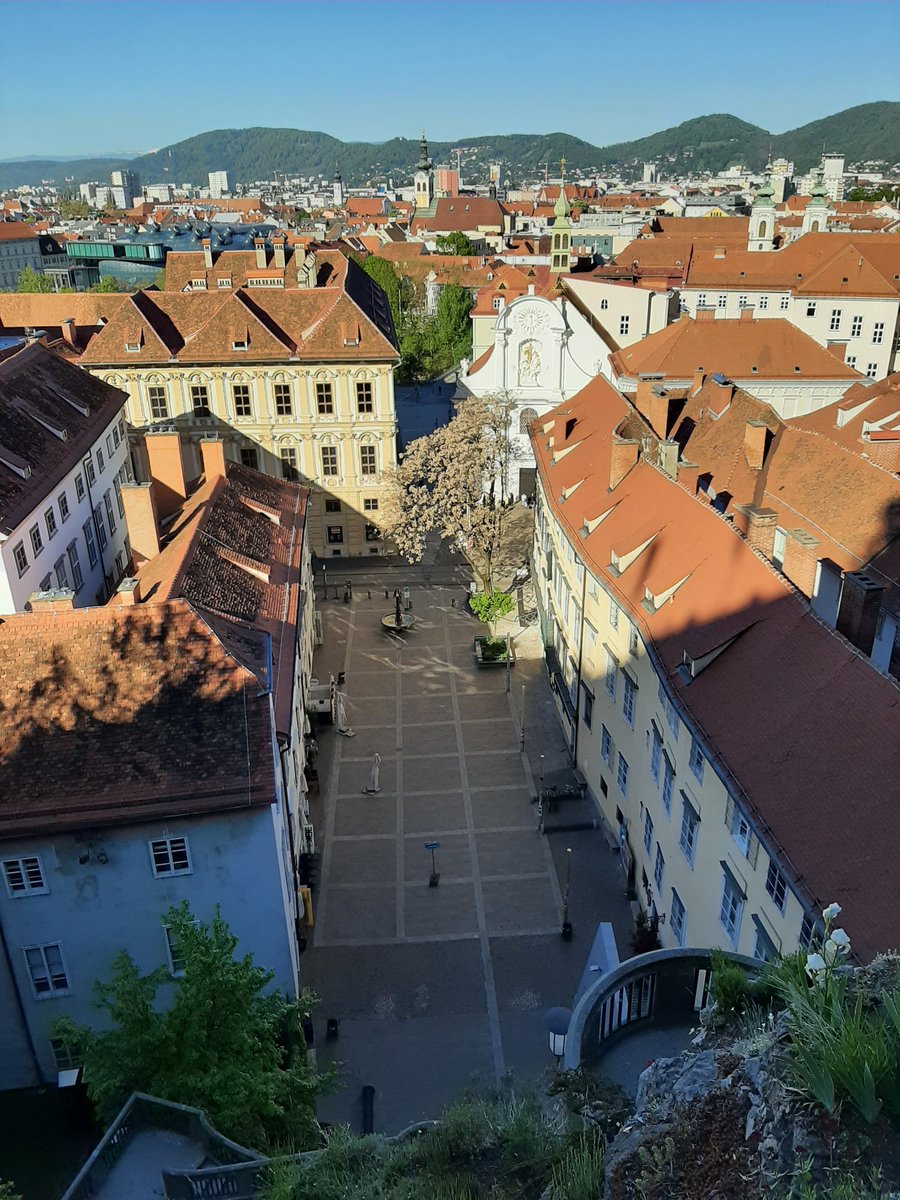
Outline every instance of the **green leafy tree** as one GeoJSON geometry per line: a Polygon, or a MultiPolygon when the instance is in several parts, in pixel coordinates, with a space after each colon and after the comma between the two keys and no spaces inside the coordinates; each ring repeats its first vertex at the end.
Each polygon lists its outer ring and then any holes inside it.
{"type": "Polygon", "coordinates": [[[481,622],[488,625],[492,625],[494,621],[512,612],[515,606],[515,602],[511,594],[497,590],[490,592],[473,594],[469,600],[469,606],[481,622]]]}
{"type": "Polygon", "coordinates": [[[102,275],[98,283],[91,286],[88,291],[94,293],[117,293],[120,289],[118,281],[112,275],[102,275]]]}
{"type": "Polygon", "coordinates": [[[438,235],[435,242],[437,253],[442,254],[447,254],[465,256],[471,256],[475,254],[475,248],[470,239],[462,231],[453,231],[449,235],[438,235]]]}
{"type": "Polygon", "coordinates": [[[59,206],[60,216],[64,219],[78,219],[87,218],[90,214],[90,209],[88,203],[83,199],[68,199],[60,201],[59,206]]]}
{"type": "Polygon", "coordinates": [[[14,1185],[4,1181],[0,1181],[0,1200],[22,1200],[21,1194],[14,1190],[14,1185]]]}
{"type": "Polygon", "coordinates": [[[53,1034],[82,1054],[87,1091],[102,1120],[110,1119],[133,1090],[202,1109],[220,1132],[260,1150],[279,1142],[302,1150],[319,1143],[313,1100],[320,1081],[309,1067],[299,1025],[315,1001],[308,992],[292,1003],[278,992],[266,991],[273,974],[253,964],[252,956],[235,957],[238,942],[218,912],[210,923],[195,922],[186,902],[163,917],[183,972],[174,980],[163,967],[143,976],[129,954],[123,950],[114,958],[111,980],[95,983],[96,1002],[110,1028],[101,1033],[61,1017],[53,1034]],[[172,989],[171,1003],[164,1009],[158,1002],[160,990],[172,989]]]}
{"type": "Polygon", "coordinates": [[[434,320],[433,335],[432,366],[437,371],[446,370],[471,353],[472,345],[472,330],[470,316],[472,305],[471,293],[460,285],[451,284],[442,288],[437,305],[434,320]]]}
{"type": "Polygon", "coordinates": [[[51,277],[35,271],[31,267],[27,267],[18,275],[17,293],[49,293],[53,291],[51,277]]]}

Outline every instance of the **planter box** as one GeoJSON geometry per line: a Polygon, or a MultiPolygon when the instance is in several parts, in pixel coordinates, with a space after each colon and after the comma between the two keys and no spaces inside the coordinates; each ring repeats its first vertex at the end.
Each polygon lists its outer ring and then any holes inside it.
{"type": "Polygon", "coordinates": [[[508,661],[511,667],[515,662],[515,653],[513,648],[510,644],[508,654],[505,639],[495,638],[488,636],[476,636],[473,641],[474,655],[479,666],[506,666],[508,661]]]}

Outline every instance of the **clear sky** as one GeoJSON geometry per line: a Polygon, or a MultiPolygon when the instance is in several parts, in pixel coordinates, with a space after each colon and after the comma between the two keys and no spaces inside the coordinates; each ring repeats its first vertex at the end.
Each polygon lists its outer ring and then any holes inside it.
{"type": "Polygon", "coordinates": [[[649,2],[641,0],[414,0],[331,0],[176,2],[8,0],[0,6],[0,158],[130,152],[141,153],[214,128],[259,125],[321,130],[345,140],[380,141],[396,135],[416,136],[423,126],[434,140],[459,140],[480,134],[566,131],[599,145],[646,135],[701,114],[726,111],[778,133],[855,104],[900,96],[900,4],[895,0],[784,0],[704,0],[649,2]]]}

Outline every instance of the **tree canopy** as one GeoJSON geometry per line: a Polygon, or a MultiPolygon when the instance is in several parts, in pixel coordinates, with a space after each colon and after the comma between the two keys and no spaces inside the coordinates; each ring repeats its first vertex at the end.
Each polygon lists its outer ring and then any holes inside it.
{"type": "Polygon", "coordinates": [[[119,283],[112,275],[103,275],[97,284],[91,286],[88,290],[93,293],[117,293],[120,289],[119,283]]]}
{"type": "Polygon", "coordinates": [[[386,534],[395,541],[401,554],[412,562],[420,560],[429,534],[436,531],[466,557],[478,579],[481,591],[492,592],[492,567],[502,542],[503,497],[507,489],[510,460],[509,423],[515,404],[503,395],[480,398],[472,397],[460,403],[451,422],[409,445],[389,483],[383,521],[386,534]]]}
{"type": "Polygon", "coordinates": [[[209,924],[194,920],[186,902],[163,916],[179,971],[176,979],[161,967],[143,976],[126,950],[115,955],[110,981],[95,983],[96,1003],[110,1028],[102,1032],[60,1018],[53,1033],[82,1056],[87,1091],[102,1120],[110,1119],[133,1090],[202,1109],[219,1132],[258,1150],[279,1142],[302,1150],[318,1143],[313,1099],[320,1080],[309,1067],[299,1026],[315,999],[308,993],[293,1003],[277,992],[267,991],[273,974],[253,964],[252,956],[235,957],[238,942],[218,912],[209,924]],[[172,989],[171,1002],[163,1009],[158,1002],[161,989],[172,989]]]}
{"type": "Polygon", "coordinates": [[[462,231],[454,231],[446,235],[437,235],[435,242],[437,253],[465,256],[472,256],[475,252],[474,244],[462,231]]]}
{"type": "Polygon", "coordinates": [[[16,291],[20,293],[50,293],[53,289],[50,277],[42,273],[34,271],[31,267],[27,267],[19,273],[16,291]]]}

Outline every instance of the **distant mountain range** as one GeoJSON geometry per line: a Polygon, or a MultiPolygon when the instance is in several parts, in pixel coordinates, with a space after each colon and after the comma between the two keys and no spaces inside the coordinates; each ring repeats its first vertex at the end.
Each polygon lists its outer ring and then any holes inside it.
{"type": "MultiPolygon", "coordinates": [[[[844,154],[848,164],[881,160],[890,165],[900,162],[900,102],[884,101],[858,106],[776,136],[727,113],[702,116],[641,139],[600,147],[564,133],[463,137],[454,142],[431,142],[429,151],[436,162],[454,163],[453,147],[463,147],[463,179],[484,182],[488,162],[501,161],[505,176],[517,182],[540,175],[548,163],[550,175],[558,175],[560,158],[565,157],[568,171],[579,173],[630,168],[643,161],[657,161],[665,169],[676,173],[721,170],[739,162],[760,171],[769,154],[794,160],[796,171],[805,172],[818,162],[823,149],[844,154]]],[[[209,171],[228,170],[235,182],[248,183],[281,175],[332,175],[337,165],[351,187],[387,181],[408,182],[418,157],[417,139],[395,138],[382,143],[343,142],[322,132],[261,128],[210,131],[130,160],[98,157],[78,160],[29,159],[0,163],[0,189],[52,179],[60,186],[71,175],[74,183],[107,179],[110,169],[129,165],[144,183],[206,184],[209,171]]]]}

